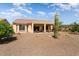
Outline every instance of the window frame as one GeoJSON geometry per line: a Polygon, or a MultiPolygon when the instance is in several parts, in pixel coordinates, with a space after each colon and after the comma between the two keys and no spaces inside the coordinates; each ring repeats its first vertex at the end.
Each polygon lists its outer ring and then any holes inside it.
{"type": "Polygon", "coordinates": [[[25,31],[25,25],[24,24],[20,24],[19,27],[19,31],[25,31]]]}

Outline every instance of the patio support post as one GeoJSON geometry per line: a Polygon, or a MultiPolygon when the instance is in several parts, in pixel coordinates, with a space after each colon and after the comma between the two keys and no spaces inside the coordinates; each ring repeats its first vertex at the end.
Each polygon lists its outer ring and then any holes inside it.
{"type": "Polygon", "coordinates": [[[44,32],[46,32],[46,24],[44,24],[44,32]]]}
{"type": "Polygon", "coordinates": [[[19,25],[17,25],[17,32],[19,32],[19,25]]]}
{"type": "Polygon", "coordinates": [[[27,33],[27,25],[25,25],[25,30],[27,33]]]}

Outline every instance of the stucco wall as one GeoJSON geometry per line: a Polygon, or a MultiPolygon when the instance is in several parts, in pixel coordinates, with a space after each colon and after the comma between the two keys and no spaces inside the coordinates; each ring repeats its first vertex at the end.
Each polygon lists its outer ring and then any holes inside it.
{"type": "Polygon", "coordinates": [[[26,33],[27,31],[27,25],[25,25],[25,30],[19,30],[19,25],[13,24],[13,28],[15,33],[26,33]]]}
{"type": "Polygon", "coordinates": [[[28,25],[28,32],[32,32],[32,25],[30,25],[32,24],[28,25]]]}
{"type": "Polygon", "coordinates": [[[13,24],[13,29],[16,34],[16,26],[17,25],[13,24]]]}
{"type": "Polygon", "coordinates": [[[27,25],[25,25],[25,30],[19,30],[19,26],[18,29],[18,33],[26,33],[27,31],[27,25]]]}

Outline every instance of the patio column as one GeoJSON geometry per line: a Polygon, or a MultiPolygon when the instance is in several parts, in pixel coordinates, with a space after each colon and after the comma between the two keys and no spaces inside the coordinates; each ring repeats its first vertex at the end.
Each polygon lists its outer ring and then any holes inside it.
{"type": "Polygon", "coordinates": [[[46,32],[46,24],[44,24],[44,32],[46,32]]]}
{"type": "Polygon", "coordinates": [[[32,34],[34,31],[34,24],[32,22],[32,34]]]}
{"type": "Polygon", "coordinates": [[[25,25],[25,32],[27,32],[27,25],[25,25]]]}
{"type": "Polygon", "coordinates": [[[16,26],[17,32],[18,34],[19,32],[19,25],[16,26]]]}
{"type": "Polygon", "coordinates": [[[53,28],[53,25],[51,25],[51,32],[53,28]]]}

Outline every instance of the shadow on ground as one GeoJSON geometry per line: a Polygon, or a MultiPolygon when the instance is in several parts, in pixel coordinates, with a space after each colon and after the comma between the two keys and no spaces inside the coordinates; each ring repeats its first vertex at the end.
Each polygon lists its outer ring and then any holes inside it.
{"type": "Polygon", "coordinates": [[[0,40],[0,44],[7,44],[16,40],[17,40],[17,37],[12,37],[2,40],[0,40]]]}

